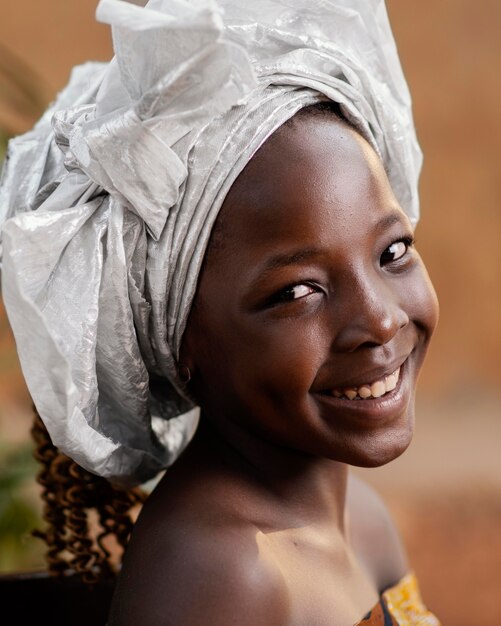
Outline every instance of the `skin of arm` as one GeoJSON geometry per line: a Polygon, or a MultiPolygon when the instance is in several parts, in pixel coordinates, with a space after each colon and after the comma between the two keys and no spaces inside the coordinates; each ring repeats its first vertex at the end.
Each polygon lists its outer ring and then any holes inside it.
{"type": "Polygon", "coordinates": [[[174,523],[167,528],[136,534],[137,540],[129,547],[127,568],[115,595],[108,626],[201,626],[232,626],[236,624],[243,626],[285,626],[289,623],[288,599],[286,587],[278,567],[259,556],[251,533],[246,530],[233,530],[224,524],[219,528],[208,528],[190,522],[180,526],[174,523]],[[126,574],[133,572],[132,579],[126,574]]]}
{"type": "MultiPolygon", "coordinates": [[[[126,566],[115,596],[108,626],[171,626],[223,626],[237,624],[244,626],[288,626],[291,622],[287,586],[278,566],[259,552],[255,540],[256,529],[240,522],[228,522],[228,516],[207,515],[180,507],[165,519],[165,526],[160,526],[154,510],[147,511],[140,521],[128,550],[126,566]]],[[[375,490],[357,476],[350,475],[347,494],[347,510],[349,537],[355,552],[380,592],[398,582],[410,569],[398,532],[384,503],[375,490]]]]}
{"type": "Polygon", "coordinates": [[[407,556],[398,531],[388,509],[382,499],[376,491],[364,481],[351,473],[349,479],[347,493],[347,508],[349,519],[351,540],[356,553],[374,581],[380,593],[395,584],[409,572],[409,565],[407,556]]]}

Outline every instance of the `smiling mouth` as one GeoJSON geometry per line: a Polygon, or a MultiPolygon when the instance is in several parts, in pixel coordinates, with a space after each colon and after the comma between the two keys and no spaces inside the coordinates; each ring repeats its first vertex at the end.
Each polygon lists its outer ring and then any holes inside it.
{"type": "Polygon", "coordinates": [[[376,381],[369,383],[365,383],[357,387],[349,387],[342,389],[335,389],[331,391],[332,396],[336,398],[341,398],[356,401],[365,400],[382,397],[394,390],[397,386],[400,375],[400,366],[392,373],[376,381]]]}

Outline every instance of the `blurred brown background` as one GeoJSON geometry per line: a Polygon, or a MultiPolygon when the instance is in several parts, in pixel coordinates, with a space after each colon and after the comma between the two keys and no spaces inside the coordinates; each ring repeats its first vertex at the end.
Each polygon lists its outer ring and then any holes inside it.
{"type": "MultiPolygon", "coordinates": [[[[501,173],[500,169],[501,123],[501,3],[497,0],[422,0],[418,3],[386,0],[404,69],[412,92],[417,129],[425,155],[422,183],[422,219],[417,231],[417,242],[441,300],[441,320],[421,379],[416,437],[410,449],[398,460],[384,468],[361,472],[385,497],[397,519],[428,605],[440,616],[445,626],[501,625],[501,315],[501,173]]],[[[0,45],[16,55],[16,68],[24,61],[36,76],[23,69],[19,73],[36,86],[33,106],[5,95],[6,85],[0,79],[0,125],[11,133],[22,132],[34,121],[35,100],[48,101],[67,81],[69,69],[76,63],[90,59],[107,60],[112,53],[108,28],[94,21],[95,0],[70,3],[64,0],[19,0],[1,8],[0,45]]],[[[31,405],[18,368],[13,341],[2,311],[0,319],[0,460],[6,468],[13,451],[28,441],[31,405]]],[[[0,569],[40,566],[40,548],[24,533],[20,546],[12,539],[0,561],[0,569]]],[[[35,489],[28,479],[8,494],[17,507],[37,506],[35,489]]],[[[11,527],[0,522],[0,533],[9,534],[11,527]]],[[[16,462],[27,464],[25,457],[18,455],[16,462]]]]}

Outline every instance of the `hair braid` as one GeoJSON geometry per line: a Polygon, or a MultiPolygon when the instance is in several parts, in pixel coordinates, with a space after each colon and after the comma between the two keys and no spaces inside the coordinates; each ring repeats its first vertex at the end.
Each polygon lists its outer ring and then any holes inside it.
{"type": "Polygon", "coordinates": [[[43,516],[46,526],[45,531],[33,530],[33,535],[43,539],[47,546],[46,559],[49,571],[57,576],[72,573],[81,574],[84,580],[90,584],[116,575],[116,567],[113,562],[113,555],[106,541],[113,540],[118,547],[120,560],[126,547],[133,524],[130,510],[144,502],[146,494],[137,488],[127,491],[114,487],[110,482],[87,471],[59,451],[52,443],[44,425],[35,409],[35,419],[31,431],[35,444],[35,456],[41,466],[37,479],[42,488],[41,495],[44,503],[43,516]]]}

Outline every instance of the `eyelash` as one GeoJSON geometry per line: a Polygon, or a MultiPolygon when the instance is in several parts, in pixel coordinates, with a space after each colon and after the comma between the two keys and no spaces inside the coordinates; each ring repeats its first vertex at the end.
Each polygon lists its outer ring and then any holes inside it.
{"type": "Polygon", "coordinates": [[[286,287],[272,297],[270,301],[270,305],[274,305],[295,302],[300,300],[316,292],[321,291],[317,284],[307,281],[300,282],[294,283],[286,287]],[[294,289],[301,286],[305,286],[312,290],[309,294],[305,294],[305,295],[298,298],[289,298],[285,297],[285,294],[290,293],[294,289]]]}
{"type": "Polygon", "coordinates": [[[395,240],[388,246],[384,249],[380,257],[380,262],[381,266],[390,265],[388,264],[397,263],[403,259],[407,254],[410,248],[411,248],[415,245],[415,241],[414,237],[410,236],[404,236],[395,240]],[[403,243],[406,248],[404,253],[397,259],[391,259],[384,261],[383,257],[386,251],[387,251],[393,246],[399,243],[403,243]]]}
{"type": "MultiPolygon", "coordinates": [[[[300,300],[321,290],[319,286],[314,283],[307,281],[294,283],[286,287],[272,297],[269,302],[270,305],[275,305],[294,302],[300,300]],[[294,289],[301,286],[306,286],[313,291],[298,298],[289,298],[285,297],[285,294],[289,293],[294,289]]],[[[380,260],[381,267],[383,266],[398,262],[405,257],[409,249],[415,245],[415,239],[411,236],[404,236],[395,240],[388,246],[385,249],[381,255],[380,260]],[[383,262],[383,254],[397,243],[403,243],[406,247],[405,252],[397,259],[383,262]]]]}

